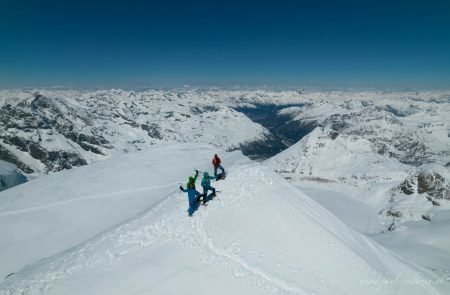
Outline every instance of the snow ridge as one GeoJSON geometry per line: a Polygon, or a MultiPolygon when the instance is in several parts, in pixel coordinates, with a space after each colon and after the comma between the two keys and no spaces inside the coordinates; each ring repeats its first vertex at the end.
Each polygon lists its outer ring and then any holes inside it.
{"type": "MultiPolygon", "coordinates": [[[[79,238],[76,243],[52,254],[36,257],[23,264],[23,268],[0,283],[0,294],[49,294],[100,293],[117,294],[143,292],[158,294],[177,293],[182,288],[184,293],[213,292],[220,294],[238,293],[253,294],[358,294],[440,294],[433,286],[408,285],[406,281],[412,279],[437,279],[433,274],[403,261],[369,239],[349,229],[329,212],[263,165],[249,162],[238,152],[220,154],[229,174],[226,180],[213,183],[222,192],[205,207],[201,207],[190,219],[186,213],[186,195],[178,191],[176,183],[198,162],[204,163],[198,169],[209,170],[209,158],[215,151],[214,147],[203,145],[169,145],[88,166],[45,177],[29,184],[41,189],[45,187],[50,190],[54,188],[56,178],[66,182],[65,187],[72,182],[76,183],[84,176],[106,173],[105,177],[97,178],[97,182],[104,182],[115,173],[126,179],[109,188],[118,193],[119,189],[130,199],[130,193],[120,188],[130,182],[142,184],[137,194],[144,194],[148,200],[146,205],[129,201],[117,204],[135,210],[141,207],[140,213],[122,217],[122,222],[106,224],[93,235],[80,235],[76,230],[66,234],[79,238]],[[366,279],[382,280],[400,277],[399,284],[365,285],[361,282],[366,279]],[[184,289],[185,283],[196,281],[196,289],[184,289]],[[155,165],[158,158],[165,158],[169,165],[155,165]],[[173,184],[172,188],[164,185],[160,186],[161,181],[173,184]],[[159,188],[154,192],[146,190],[151,187],[159,188]],[[132,179],[146,173],[147,177],[132,179]]],[[[63,213],[79,225],[85,222],[80,214],[85,207],[69,206],[53,211],[43,208],[41,213],[53,219],[63,213]]],[[[93,196],[103,196],[95,204],[90,199],[79,195],[83,203],[89,203],[98,210],[108,202],[118,201],[102,193],[96,194],[96,183],[86,183],[93,196]]],[[[59,235],[47,235],[43,233],[38,239],[47,243],[53,243],[60,239],[59,235]]],[[[24,185],[7,193],[26,200],[24,185]]],[[[17,212],[22,220],[32,218],[37,211],[17,212]]],[[[15,215],[2,215],[3,221],[14,226],[15,215]]],[[[5,260],[12,270],[15,261],[5,260]]],[[[68,201],[74,199],[69,192],[68,201]]],[[[105,222],[97,217],[97,223],[105,222]]],[[[45,222],[54,224],[54,219],[45,222]]],[[[61,224],[57,228],[68,228],[61,224]]]]}

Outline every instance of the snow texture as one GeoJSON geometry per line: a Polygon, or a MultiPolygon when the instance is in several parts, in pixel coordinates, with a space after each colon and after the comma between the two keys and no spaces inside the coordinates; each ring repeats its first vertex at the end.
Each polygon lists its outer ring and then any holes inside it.
{"type": "Polygon", "coordinates": [[[153,147],[147,150],[120,156],[90,165],[42,177],[2,193],[0,200],[0,232],[3,238],[0,247],[0,274],[5,278],[0,284],[0,294],[198,294],[444,294],[449,290],[441,278],[429,271],[403,260],[369,238],[349,228],[327,210],[264,165],[249,161],[239,152],[226,153],[219,151],[228,174],[227,180],[212,183],[221,193],[205,207],[201,207],[190,219],[186,214],[187,205],[186,194],[179,191],[179,182],[184,183],[194,168],[211,172],[210,158],[218,149],[206,144],[176,144],[153,147]]]}

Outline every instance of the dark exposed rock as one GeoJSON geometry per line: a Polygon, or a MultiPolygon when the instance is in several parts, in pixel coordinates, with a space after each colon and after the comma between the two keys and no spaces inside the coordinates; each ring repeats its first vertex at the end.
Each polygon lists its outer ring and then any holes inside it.
{"type": "Polygon", "coordinates": [[[332,115],[325,120],[321,125],[322,127],[326,126],[330,126],[333,130],[337,131],[341,131],[346,129],[350,127],[352,125],[348,122],[353,119],[353,115],[345,114],[341,115],[335,114],[337,115],[332,115]]]}
{"type": "Polygon", "coordinates": [[[422,217],[422,219],[427,221],[431,222],[431,218],[430,215],[427,215],[423,214],[422,217]]]}
{"type": "Polygon", "coordinates": [[[439,203],[435,200],[445,199],[450,201],[450,186],[445,179],[439,173],[432,171],[424,170],[411,176],[406,179],[399,185],[399,189],[405,194],[409,195],[416,194],[427,194],[427,199],[431,202],[436,206],[439,206],[439,203]]]}
{"type": "Polygon", "coordinates": [[[430,205],[424,206],[415,206],[413,202],[423,203],[423,197],[434,206],[436,207],[449,205],[442,201],[443,199],[450,200],[450,186],[440,174],[434,171],[427,170],[423,170],[408,177],[397,187],[391,191],[392,195],[389,201],[389,207],[379,213],[389,218],[393,222],[389,225],[388,230],[392,231],[397,229],[399,224],[413,216],[427,221],[431,221],[430,205]],[[413,209],[408,209],[411,204],[413,209]]]}
{"type": "Polygon", "coordinates": [[[81,156],[75,153],[63,151],[49,151],[44,159],[40,159],[46,166],[50,168],[49,170],[54,172],[66,169],[70,169],[74,167],[86,165],[88,164],[85,160],[81,158],[81,156]]]}
{"type": "Polygon", "coordinates": [[[334,130],[333,130],[327,135],[333,140],[334,140],[339,136],[339,132],[338,132],[334,130]]]}
{"type": "Polygon", "coordinates": [[[29,143],[29,141],[28,140],[21,137],[15,136],[7,136],[2,138],[4,142],[10,145],[15,146],[19,149],[18,150],[25,152],[28,152],[29,148],[28,149],[29,143]]]}
{"type": "Polygon", "coordinates": [[[30,143],[29,148],[29,154],[34,158],[39,160],[43,160],[46,156],[46,150],[37,144],[33,142],[34,143],[30,143]]]}
{"type": "Polygon", "coordinates": [[[407,178],[405,181],[400,184],[400,188],[403,193],[409,195],[415,193],[416,188],[417,184],[413,182],[414,180],[415,179],[407,178]]]}
{"type": "Polygon", "coordinates": [[[391,208],[392,209],[389,209],[386,213],[387,216],[390,216],[398,218],[402,217],[402,213],[399,211],[397,211],[391,208]]]}
{"type": "Polygon", "coordinates": [[[163,137],[161,134],[160,129],[158,125],[154,123],[150,123],[152,124],[141,124],[141,129],[145,130],[150,137],[158,139],[163,139],[163,137]]]}
{"type": "Polygon", "coordinates": [[[210,112],[216,112],[221,109],[220,108],[220,107],[215,106],[211,105],[207,105],[203,107],[203,111],[210,112]]]}
{"type": "Polygon", "coordinates": [[[417,186],[419,194],[424,193],[432,193],[437,198],[444,198],[445,196],[444,192],[445,188],[448,188],[448,185],[443,177],[439,174],[435,172],[427,171],[421,171],[417,177],[418,184],[417,186]],[[435,193],[438,192],[438,194],[435,193]]]}
{"type": "Polygon", "coordinates": [[[96,154],[102,155],[106,155],[102,152],[103,151],[96,146],[85,142],[78,142],[78,143],[84,150],[92,152],[96,154]]]}
{"type": "MultiPolygon", "coordinates": [[[[48,150],[41,138],[42,133],[54,136],[59,134],[77,144],[83,149],[92,153],[104,155],[101,148],[111,148],[109,143],[93,125],[87,117],[61,100],[48,98],[38,93],[34,93],[32,98],[19,102],[16,106],[6,105],[0,108],[0,138],[7,144],[20,151],[27,153],[33,158],[41,161],[46,167],[48,171],[58,171],[62,169],[69,169],[75,166],[86,165],[87,163],[83,157],[75,151],[58,151],[48,150]]],[[[32,169],[4,149],[0,153],[0,158],[15,164],[22,170],[27,173],[35,172],[32,169]]],[[[45,137],[46,143],[53,139],[45,137]]]]}
{"type": "Polygon", "coordinates": [[[21,162],[16,156],[11,153],[5,148],[0,144],[0,160],[5,160],[3,161],[9,162],[14,164],[21,170],[26,173],[34,173],[35,171],[27,165],[21,162]]]}

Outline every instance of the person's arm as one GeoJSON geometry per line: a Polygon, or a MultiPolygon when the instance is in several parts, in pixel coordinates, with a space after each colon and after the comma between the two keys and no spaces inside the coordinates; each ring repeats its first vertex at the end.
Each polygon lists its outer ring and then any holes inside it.
{"type": "Polygon", "coordinates": [[[211,179],[216,179],[216,177],[214,176],[209,176],[209,179],[213,180],[211,179]]]}
{"type": "Polygon", "coordinates": [[[181,191],[186,192],[188,191],[186,190],[180,185],[180,187],[179,187],[181,191]]]}
{"type": "Polygon", "coordinates": [[[195,169],[196,173],[194,177],[194,181],[196,181],[199,174],[199,172],[200,171],[196,170],[195,169]]]}
{"type": "Polygon", "coordinates": [[[202,196],[202,194],[196,190],[195,189],[196,196],[202,196]]]}

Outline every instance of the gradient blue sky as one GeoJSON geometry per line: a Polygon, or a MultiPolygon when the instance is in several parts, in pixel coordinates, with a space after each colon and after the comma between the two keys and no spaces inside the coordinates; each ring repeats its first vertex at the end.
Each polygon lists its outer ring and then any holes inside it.
{"type": "Polygon", "coordinates": [[[36,1],[0,0],[0,87],[49,86],[88,87],[181,86],[185,84],[226,86],[237,85],[267,85],[321,87],[450,88],[450,1],[284,1],[110,1],[36,1]]]}

